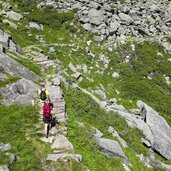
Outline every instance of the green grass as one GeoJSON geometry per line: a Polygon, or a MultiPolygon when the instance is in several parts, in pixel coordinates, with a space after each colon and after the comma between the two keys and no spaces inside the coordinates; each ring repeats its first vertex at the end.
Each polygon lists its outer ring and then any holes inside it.
{"type": "MultiPolygon", "coordinates": [[[[92,126],[98,129],[104,133],[104,137],[112,139],[114,138],[107,131],[110,126],[114,127],[120,135],[128,143],[129,149],[135,154],[131,155],[133,161],[136,161],[137,159],[135,155],[136,153],[146,153],[147,149],[142,145],[141,146],[140,138],[142,135],[142,133],[136,129],[130,128],[127,124],[124,119],[123,119],[118,115],[114,113],[107,113],[99,108],[99,107],[89,96],[84,94],[80,91],[70,87],[67,91],[63,86],[64,97],[66,101],[67,107],[67,111],[69,119],[68,122],[68,138],[73,144],[75,148],[77,153],[81,154],[83,157],[83,164],[87,166],[92,170],[101,170],[103,167],[103,170],[110,170],[114,169],[119,170],[123,170],[120,159],[107,157],[100,152],[96,143],[93,138],[91,128],[92,126]],[[81,128],[78,126],[77,121],[85,124],[85,127],[81,128]],[[98,161],[100,161],[100,166],[97,165],[98,161]]],[[[144,166],[139,161],[139,166],[143,171],[144,166]]]]}
{"type": "Polygon", "coordinates": [[[19,80],[20,78],[19,77],[9,76],[7,73],[7,77],[8,77],[6,80],[2,81],[0,81],[0,88],[4,87],[9,84],[13,83],[19,80]]]}
{"type": "MultiPolygon", "coordinates": [[[[33,125],[38,121],[38,118],[34,108],[30,106],[21,106],[17,105],[19,106],[7,106],[9,107],[1,106],[0,109],[0,118],[1,116],[0,124],[0,128],[1,132],[0,137],[1,142],[5,143],[9,143],[11,144],[11,148],[8,152],[14,153],[17,157],[17,161],[11,167],[11,169],[15,171],[20,170],[41,170],[41,166],[38,157],[35,152],[35,148],[32,143],[32,139],[34,139],[33,133],[34,129],[33,125]]],[[[3,164],[7,162],[7,158],[2,156],[4,156],[5,155],[1,155],[0,160],[0,164],[3,164]]]]}
{"type": "Polygon", "coordinates": [[[31,21],[40,23],[44,25],[47,25],[54,29],[59,29],[63,24],[64,23],[68,21],[72,21],[70,20],[74,19],[74,12],[71,11],[67,12],[59,12],[52,7],[48,6],[42,9],[36,9],[33,11],[28,15],[28,19],[31,21]]]}

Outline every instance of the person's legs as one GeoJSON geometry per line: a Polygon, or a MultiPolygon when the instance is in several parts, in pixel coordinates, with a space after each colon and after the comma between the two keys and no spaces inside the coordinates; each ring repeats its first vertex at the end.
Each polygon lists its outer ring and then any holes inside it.
{"type": "Polygon", "coordinates": [[[48,123],[45,123],[45,133],[47,139],[48,136],[48,123]]]}

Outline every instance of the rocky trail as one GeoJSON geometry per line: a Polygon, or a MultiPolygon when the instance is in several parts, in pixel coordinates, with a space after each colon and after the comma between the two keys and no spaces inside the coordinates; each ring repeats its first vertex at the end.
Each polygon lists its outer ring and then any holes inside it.
{"type": "MultiPolygon", "coordinates": [[[[50,97],[51,101],[53,104],[53,121],[54,121],[49,131],[49,135],[47,139],[44,134],[44,130],[40,129],[36,132],[38,133],[42,133],[44,137],[40,138],[42,144],[43,143],[50,143],[51,145],[51,150],[52,148],[55,152],[51,154],[47,154],[47,156],[46,160],[49,161],[54,161],[54,162],[60,159],[65,163],[65,161],[67,165],[68,161],[67,159],[69,159],[76,160],[79,164],[82,160],[82,156],[78,154],[75,154],[73,145],[72,144],[67,138],[67,116],[65,100],[64,99],[62,90],[60,86],[60,80],[58,76],[54,81],[53,83],[46,81],[46,88],[49,92],[50,97]]],[[[44,68],[49,61],[48,59],[43,58],[38,60],[37,62],[42,65],[42,70],[44,70],[44,68]]],[[[41,109],[39,114],[40,120],[39,118],[40,123],[37,125],[41,125],[43,121],[42,120],[42,112],[41,109]]],[[[50,168],[46,164],[43,169],[44,170],[52,170],[54,169],[50,168]]],[[[47,81],[48,77],[50,77],[53,75],[48,75],[46,79],[47,81]]]]}

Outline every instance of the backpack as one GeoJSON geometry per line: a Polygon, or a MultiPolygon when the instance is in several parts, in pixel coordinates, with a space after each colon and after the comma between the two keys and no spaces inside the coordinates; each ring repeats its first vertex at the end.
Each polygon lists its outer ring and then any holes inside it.
{"type": "Polygon", "coordinates": [[[42,90],[41,88],[40,97],[41,100],[46,100],[47,98],[46,93],[46,89],[42,90]]]}
{"type": "Polygon", "coordinates": [[[43,113],[43,117],[46,118],[51,118],[51,113],[52,107],[48,104],[44,104],[43,108],[42,106],[43,113]]]}

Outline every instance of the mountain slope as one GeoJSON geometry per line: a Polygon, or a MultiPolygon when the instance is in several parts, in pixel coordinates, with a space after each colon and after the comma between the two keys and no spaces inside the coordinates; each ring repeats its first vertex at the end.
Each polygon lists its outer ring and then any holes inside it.
{"type": "MultiPolygon", "coordinates": [[[[32,77],[33,81],[38,81],[46,79],[53,84],[54,79],[57,78],[61,81],[61,87],[64,93],[64,98],[66,102],[66,111],[68,115],[67,126],[67,137],[74,147],[76,153],[81,154],[83,159],[81,165],[69,159],[68,163],[64,160],[59,160],[56,162],[49,162],[45,161],[48,154],[52,152],[49,144],[41,144],[39,141],[40,135],[35,135],[35,131],[33,127],[27,135],[21,139],[21,143],[27,143],[34,145],[35,153],[37,157],[35,164],[24,158],[25,152],[21,150],[22,155],[15,152],[20,150],[15,141],[7,140],[7,135],[11,133],[13,138],[18,135],[17,131],[12,133],[11,130],[5,135],[6,129],[3,125],[11,121],[16,109],[12,106],[8,108],[3,107],[1,111],[7,111],[11,108],[10,116],[2,125],[2,129],[4,133],[2,137],[2,143],[11,143],[14,147],[14,153],[28,163],[28,170],[35,167],[37,171],[42,169],[57,170],[148,170],[169,170],[170,166],[170,145],[171,138],[170,133],[171,119],[170,74],[171,68],[170,61],[171,57],[170,52],[170,38],[166,33],[162,32],[163,35],[151,35],[138,37],[142,32],[139,31],[137,35],[125,37],[123,40],[119,30],[114,33],[117,38],[102,41],[94,40],[96,33],[86,32],[80,23],[79,10],[83,8],[77,4],[78,9],[64,12],[59,10],[66,8],[65,3],[61,3],[65,6],[59,9],[54,5],[60,3],[53,1],[36,2],[28,1],[24,3],[18,1],[6,2],[1,1],[1,32],[0,37],[1,61],[1,84],[0,95],[3,96],[1,100],[2,104],[14,104],[18,103],[23,104],[30,104],[30,100],[36,97],[35,91],[38,87],[35,83],[31,83],[29,77],[23,75],[23,70],[30,74],[30,69],[41,77],[36,76],[36,80],[32,77]],[[18,63],[15,68],[19,69],[19,75],[14,72],[10,67],[5,67],[3,58],[1,58],[6,56],[22,64],[22,69],[18,63]],[[12,22],[7,24],[3,23],[6,19],[12,22]],[[49,3],[53,7],[45,6],[49,3]],[[11,11],[15,11],[12,16],[10,14],[11,11]],[[126,148],[122,143],[127,143],[126,148]],[[26,89],[24,85],[30,85],[26,89]],[[36,161],[40,161],[37,167],[36,161]],[[22,80],[23,77],[29,80],[22,80]],[[29,143],[25,139],[29,138],[29,143]],[[26,100],[22,101],[23,96],[26,100]],[[45,4],[39,8],[41,4],[45,4]],[[113,147],[118,147],[117,150],[113,147]],[[160,138],[156,137],[158,134],[160,138]]],[[[17,170],[19,159],[9,166],[11,170],[17,170]]],[[[119,11],[119,5],[114,2],[109,2],[110,4],[114,5],[114,13],[119,11]]],[[[165,8],[162,4],[158,13],[158,7],[152,13],[158,15],[165,8]]],[[[107,1],[103,2],[95,2],[90,7],[94,9],[96,5],[100,4],[101,8],[103,3],[108,4],[107,1]]],[[[38,116],[34,116],[36,120],[28,119],[27,122],[31,125],[37,122],[38,116]]],[[[8,158],[4,152],[1,152],[6,159],[1,159],[1,164],[5,164],[8,158]]],[[[22,127],[23,132],[27,133],[29,125],[22,127]]],[[[124,9],[125,5],[120,4],[120,11],[124,9]]],[[[30,110],[31,106],[27,106],[25,110],[30,110]]],[[[30,158],[34,152],[28,152],[30,158]]],[[[170,22],[164,20],[166,25],[170,22]]],[[[34,113],[39,111],[36,107],[34,113]]],[[[86,8],[88,7],[89,1],[87,1],[86,8]]],[[[143,14],[143,8],[139,11],[143,14]]],[[[14,122],[18,124],[15,117],[14,122]]],[[[137,3],[131,8],[135,8],[137,3]]],[[[51,96],[55,95],[52,91],[51,96]]],[[[151,2],[143,3],[145,5],[151,2]]],[[[169,33],[169,24],[167,30],[169,33]]],[[[128,27],[127,23],[124,27],[128,27]]]]}

